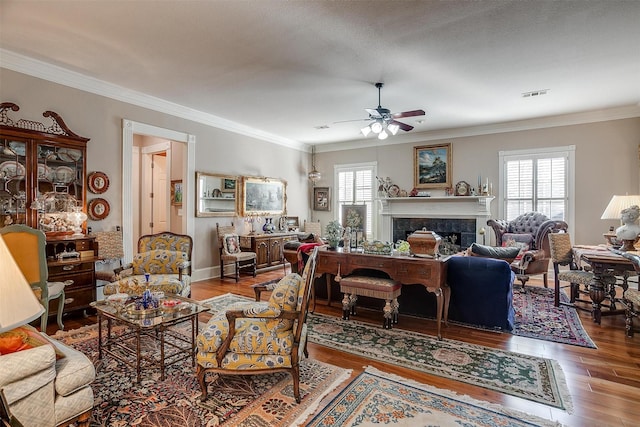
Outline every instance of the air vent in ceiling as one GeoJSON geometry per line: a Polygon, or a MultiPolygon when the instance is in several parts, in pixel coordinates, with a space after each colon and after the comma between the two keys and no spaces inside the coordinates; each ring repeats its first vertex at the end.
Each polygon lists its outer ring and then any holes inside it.
{"type": "Polygon", "coordinates": [[[522,97],[524,98],[531,97],[539,96],[547,94],[547,93],[549,89],[541,89],[543,90],[538,90],[527,92],[522,93],[522,97]]]}

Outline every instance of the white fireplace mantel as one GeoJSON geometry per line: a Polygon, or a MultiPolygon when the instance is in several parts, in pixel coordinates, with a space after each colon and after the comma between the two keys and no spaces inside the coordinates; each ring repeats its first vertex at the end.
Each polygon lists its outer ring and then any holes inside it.
{"type": "Polygon", "coordinates": [[[486,229],[486,223],[491,215],[490,203],[495,199],[491,196],[447,196],[445,197],[414,197],[380,198],[382,223],[381,228],[381,239],[392,242],[393,237],[392,224],[394,218],[443,218],[476,219],[476,242],[483,242],[480,232],[481,227],[486,229]]]}

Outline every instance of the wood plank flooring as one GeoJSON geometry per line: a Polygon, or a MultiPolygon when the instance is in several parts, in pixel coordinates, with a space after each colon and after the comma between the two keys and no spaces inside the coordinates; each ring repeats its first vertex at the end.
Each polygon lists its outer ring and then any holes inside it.
{"type": "MultiPolygon", "coordinates": [[[[599,348],[591,349],[514,336],[507,333],[486,332],[454,325],[443,327],[443,337],[456,340],[558,360],[567,381],[574,408],[572,415],[565,411],[486,389],[439,377],[359,357],[314,344],[309,344],[309,354],[312,358],[353,370],[354,377],[367,365],[427,384],[537,415],[545,418],[559,421],[568,426],[599,426],[634,427],[640,425],[640,333],[632,338],[625,338],[623,316],[603,316],[601,325],[594,324],[586,311],[578,311],[584,327],[599,348]]],[[[237,285],[232,279],[210,279],[192,283],[192,298],[202,300],[230,292],[236,294],[253,297],[251,285],[283,276],[283,270],[279,269],[259,274],[255,279],[244,275],[237,285]]],[[[436,336],[435,321],[401,315],[398,327],[436,336]]],[[[84,316],[71,314],[63,320],[67,331],[96,321],[95,316],[84,316]]],[[[318,300],[317,312],[341,317],[341,307],[335,302],[329,307],[324,300],[318,300]]],[[[357,316],[359,320],[381,325],[380,313],[372,310],[360,309],[357,316]]],[[[58,328],[54,321],[50,321],[47,330],[49,334],[54,334],[58,328]]],[[[542,286],[534,279],[528,283],[535,286],[542,286]]],[[[206,321],[210,315],[203,314],[201,320],[206,321]]]]}

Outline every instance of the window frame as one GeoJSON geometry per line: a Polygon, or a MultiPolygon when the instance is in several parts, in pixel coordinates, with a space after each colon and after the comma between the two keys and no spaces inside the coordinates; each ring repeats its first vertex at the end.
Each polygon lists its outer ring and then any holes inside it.
{"type": "MultiPolygon", "coordinates": [[[[574,234],[575,214],[575,145],[550,147],[530,149],[499,151],[499,177],[498,218],[506,218],[506,191],[505,172],[507,162],[517,160],[549,158],[552,157],[565,157],[566,161],[565,168],[565,217],[564,221],[569,225],[569,234],[574,234]]],[[[536,186],[534,182],[534,191],[536,190],[536,186]]]]}
{"type": "MultiPolygon", "coordinates": [[[[342,164],[334,164],[334,182],[332,190],[333,194],[332,207],[334,214],[333,219],[340,221],[341,211],[339,185],[339,174],[342,172],[354,172],[364,170],[371,170],[372,175],[371,188],[371,222],[367,230],[367,235],[364,237],[368,240],[373,240],[377,235],[378,225],[379,207],[377,202],[377,187],[376,183],[377,169],[377,162],[369,162],[342,164]]],[[[357,201],[353,201],[349,204],[357,203],[357,201]]]]}

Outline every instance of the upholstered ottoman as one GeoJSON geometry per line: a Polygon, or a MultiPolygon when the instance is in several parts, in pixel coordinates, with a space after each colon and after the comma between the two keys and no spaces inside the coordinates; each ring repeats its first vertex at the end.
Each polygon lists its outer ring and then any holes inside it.
{"type": "Polygon", "coordinates": [[[357,296],[362,296],[385,300],[386,303],[383,309],[384,319],[383,327],[386,329],[392,329],[392,323],[398,323],[398,313],[399,305],[397,299],[401,294],[401,283],[391,279],[366,276],[348,276],[342,278],[340,282],[340,290],[344,295],[342,303],[343,305],[343,319],[348,320],[350,314],[355,315],[355,305],[357,300],[357,296]]]}

